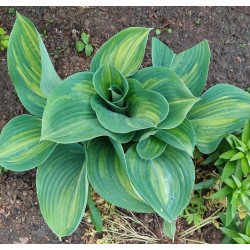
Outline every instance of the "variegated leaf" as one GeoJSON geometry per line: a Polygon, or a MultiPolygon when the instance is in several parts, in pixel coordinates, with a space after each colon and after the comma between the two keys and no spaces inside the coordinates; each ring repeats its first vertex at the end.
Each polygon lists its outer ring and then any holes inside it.
{"type": "Polygon", "coordinates": [[[200,96],[205,86],[208,73],[209,64],[210,60],[210,51],[208,42],[206,40],[191,48],[182,52],[183,53],[176,54],[169,49],[166,45],[156,38],[152,38],[152,56],[153,66],[162,66],[167,67],[173,70],[181,79],[187,86],[194,96],[200,96]]]}
{"type": "Polygon", "coordinates": [[[237,87],[226,84],[219,84],[209,89],[202,97],[200,101],[196,103],[189,113],[188,118],[192,124],[194,128],[196,135],[197,140],[196,144],[202,153],[208,154],[212,152],[216,149],[223,137],[232,132],[243,127],[245,123],[250,117],[250,94],[244,91],[237,87]]]}
{"type": "Polygon", "coordinates": [[[18,97],[26,109],[32,114],[41,118],[43,113],[44,107],[46,103],[46,97],[49,91],[61,81],[59,77],[56,73],[50,60],[48,54],[39,34],[31,21],[25,17],[17,13],[17,18],[10,36],[7,58],[10,77],[15,87],[18,97]]]}
{"type": "Polygon", "coordinates": [[[139,193],[147,202],[161,217],[170,222],[172,222],[177,218],[187,205],[189,201],[194,183],[195,173],[195,169],[192,160],[188,154],[172,147],[168,145],[163,153],[158,157],[152,160],[144,160],[137,153],[135,145],[132,145],[126,153],[126,158],[128,173],[131,181],[139,193]]]}
{"type": "Polygon", "coordinates": [[[88,196],[88,191],[87,168],[86,169],[87,160],[83,146],[79,144],[72,144],[68,145],[58,145],[51,155],[42,165],[38,167],[36,179],[37,194],[41,212],[46,222],[53,232],[59,237],[70,235],[76,230],[83,216],[87,202],[88,196]]]}
{"type": "Polygon", "coordinates": [[[90,69],[93,73],[101,66],[109,61],[111,63],[126,77],[133,75],[137,71],[141,64],[144,56],[146,45],[147,40],[149,32],[152,29],[140,27],[132,27],[124,30],[115,35],[102,45],[93,58],[91,64],[90,69]]]}
{"type": "Polygon", "coordinates": [[[122,146],[118,143],[111,139],[106,138],[102,137],[91,140],[88,147],[88,177],[92,186],[97,193],[110,202],[115,205],[123,208],[138,212],[153,212],[153,209],[140,198],[135,192],[132,186],[128,177],[125,158],[122,146]]]}
{"type": "Polygon", "coordinates": [[[164,152],[167,145],[164,141],[160,140],[157,136],[153,135],[151,135],[146,138],[141,139],[138,143],[136,147],[137,152],[142,159],[149,160],[154,159],[161,155],[164,152]]]}
{"type": "Polygon", "coordinates": [[[189,122],[187,118],[177,127],[172,129],[163,129],[158,131],[155,135],[158,138],[166,143],[170,145],[186,152],[192,157],[193,157],[193,153],[196,141],[196,137],[194,129],[191,123],[192,122],[189,122]]]}
{"type": "Polygon", "coordinates": [[[0,136],[0,165],[10,170],[15,171],[24,171],[29,170],[36,167],[44,162],[52,152],[57,144],[49,141],[44,141],[40,142],[41,132],[41,120],[30,115],[21,115],[14,118],[7,123],[3,129],[0,136]]]}
{"type": "Polygon", "coordinates": [[[165,67],[149,67],[140,70],[132,77],[142,83],[142,85],[145,89],[159,93],[166,98],[169,104],[169,114],[158,126],[159,129],[168,129],[173,128],[179,125],[185,118],[187,114],[192,107],[199,99],[199,98],[194,97],[187,87],[181,80],[172,70],[165,67]]]}

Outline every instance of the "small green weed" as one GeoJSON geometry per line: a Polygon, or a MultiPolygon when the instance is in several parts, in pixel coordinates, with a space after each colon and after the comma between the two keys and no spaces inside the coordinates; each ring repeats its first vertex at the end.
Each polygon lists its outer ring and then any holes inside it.
{"type": "Polygon", "coordinates": [[[0,176],[3,175],[8,172],[8,170],[1,166],[0,167],[0,176]]]}
{"type": "Polygon", "coordinates": [[[15,8],[14,7],[10,7],[8,10],[9,15],[14,15],[15,13],[15,8]]]}
{"type": "Polygon", "coordinates": [[[49,24],[53,24],[55,21],[55,19],[53,18],[49,18],[48,22],[49,24]]]}
{"type": "Polygon", "coordinates": [[[156,35],[160,35],[161,34],[161,30],[160,29],[156,29],[155,33],[156,35]]]}
{"type": "Polygon", "coordinates": [[[172,28],[168,28],[167,31],[167,33],[171,34],[173,32],[172,28]]]}
{"type": "Polygon", "coordinates": [[[7,49],[9,41],[9,35],[6,35],[6,31],[1,27],[0,28],[0,50],[3,51],[5,50],[3,49],[7,49]]]}
{"type": "Polygon", "coordinates": [[[192,223],[197,227],[200,225],[203,220],[204,215],[207,210],[207,208],[204,203],[205,202],[203,196],[202,198],[201,190],[197,190],[196,192],[195,190],[191,197],[189,204],[185,209],[182,216],[181,217],[185,218],[188,224],[192,224],[192,223]]]}
{"type": "Polygon", "coordinates": [[[240,44],[240,47],[244,49],[248,47],[248,43],[244,42],[240,44]]]}
{"type": "Polygon", "coordinates": [[[196,26],[200,26],[202,21],[200,17],[199,19],[198,17],[194,19],[194,22],[196,26]]]}
{"type": "Polygon", "coordinates": [[[40,33],[42,39],[47,38],[47,31],[45,29],[41,32],[43,33],[40,33]]]}
{"type": "Polygon", "coordinates": [[[81,52],[84,51],[86,55],[86,56],[90,56],[91,55],[93,51],[93,47],[91,43],[90,44],[90,39],[91,39],[90,35],[85,33],[86,32],[82,32],[81,36],[81,40],[77,41],[76,44],[76,48],[77,52],[81,52]]]}

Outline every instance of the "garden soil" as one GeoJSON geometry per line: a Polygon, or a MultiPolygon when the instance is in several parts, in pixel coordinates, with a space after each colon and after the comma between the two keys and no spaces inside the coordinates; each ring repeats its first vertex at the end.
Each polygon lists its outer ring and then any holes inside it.
{"type": "MultiPolygon", "coordinates": [[[[18,12],[30,18],[37,28],[39,32],[44,34],[43,38],[58,73],[62,79],[76,72],[88,70],[92,56],[88,58],[82,53],[75,52],[75,43],[83,31],[91,35],[91,42],[96,52],[101,45],[111,37],[121,30],[131,26],[138,26],[151,27],[162,30],[160,35],[155,35],[155,30],[151,31],[151,36],[155,36],[168,45],[174,52],[178,53],[189,48],[206,39],[210,43],[211,55],[211,61],[206,89],[218,83],[228,83],[246,89],[250,86],[250,7],[14,7],[18,12]],[[167,32],[170,28],[172,33],[167,32]]],[[[106,242],[101,240],[106,234],[95,233],[89,219],[85,216],[77,230],[70,237],[64,237],[61,241],[53,234],[44,221],[39,210],[38,200],[36,196],[35,181],[36,169],[22,173],[10,172],[0,177],[0,243],[87,243],[106,242]]],[[[11,118],[26,112],[16,95],[8,74],[7,65],[7,55],[5,51],[0,53],[0,130],[11,118]]],[[[211,224],[197,231],[194,235],[185,237],[209,243],[219,243],[222,237],[222,233],[211,224]]],[[[168,243],[171,242],[162,236],[161,227],[162,220],[155,215],[145,214],[137,216],[143,224],[159,238],[159,243],[168,243]]],[[[0,7],[0,24],[9,34],[15,21],[15,13],[11,14],[8,7],[0,7]]],[[[190,242],[178,238],[178,231],[184,230],[185,223],[180,219],[177,224],[177,232],[176,243],[186,243],[190,242]]],[[[151,65],[151,58],[150,49],[151,43],[149,39],[143,67],[151,65]]],[[[142,235],[147,233],[145,228],[141,226],[136,228],[142,235]]],[[[116,243],[128,243],[132,241],[124,239],[116,243]]],[[[141,242],[134,240],[135,244],[141,242]]]]}

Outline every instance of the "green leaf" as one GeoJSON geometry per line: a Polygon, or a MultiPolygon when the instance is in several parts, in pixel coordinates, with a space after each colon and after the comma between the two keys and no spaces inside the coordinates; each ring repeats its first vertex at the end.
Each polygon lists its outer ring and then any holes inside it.
{"type": "Polygon", "coordinates": [[[153,209],[148,205],[136,194],[132,185],[128,177],[126,170],[126,163],[122,146],[118,143],[113,140],[109,140],[108,138],[103,137],[91,140],[87,149],[88,153],[88,177],[91,184],[96,192],[105,199],[115,205],[126,209],[138,212],[153,212],[153,209]]]}
{"type": "Polygon", "coordinates": [[[218,199],[226,197],[226,196],[232,192],[232,189],[230,187],[226,186],[224,187],[217,192],[211,195],[210,198],[213,199],[218,199]]]}
{"type": "Polygon", "coordinates": [[[137,71],[141,64],[144,56],[146,45],[147,40],[149,32],[151,29],[139,27],[131,27],[120,32],[111,38],[105,43],[101,47],[95,55],[92,60],[90,68],[91,71],[94,72],[102,65],[109,61],[126,77],[133,75],[137,71]]]}
{"type": "Polygon", "coordinates": [[[201,215],[194,213],[196,214],[189,214],[186,219],[187,223],[189,224],[193,223],[195,227],[199,227],[199,226],[201,223],[203,219],[202,219],[201,215]]]}
{"type": "Polygon", "coordinates": [[[243,244],[250,244],[250,237],[244,234],[240,233],[239,232],[239,236],[246,242],[243,244]]]}
{"type": "Polygon", "coordinates": [[[144,160],[137,153],[135,145],[132,145],[126,153],[126,158],[128,173],[131,181],[140,194],[154,209],[161,217],[170,222],[172,222],[179,216],[186,206],[188,204],[194,183],[194,176],[195,172],[193,162],[187,153],[178,150],[168,145],[163,153],[158,158],[151,160],[144,160]]]}
{"type": "Polygon", "coordinates": [[[160,35],[161,34],[161,30],[160,29],[156,29],[155,32],[156,35],[160,35]]]}
{"type": "Polygon", "coordinates": [[[232,175],[232,177],[237,187],[237,188],[241,188],[242,184],[242,183],[236,176],[232,175]]]}
{"type": "Polygon", "coordinates": [[[163,67],[149,67],[140,70],[132,77],[140,82],[141,82],[143,87],[148,90],[160,93],[161,95],[165,97],[169,104],[169,113],[165,120],[158,125],[158,128],[163,129],[168,129],[173,128],[179,125],[185,118],[187,114],[192,107],[199,99],[193,96],[192,94],[185,85],[175,73],[171,70],[167,68],[163,67]]]}
{"type": "Polygon", "coordinates": [[[245,154],[243,152],[239,152],[235,154],[230,160],[231,161],[233,161],[241,159],[245,157],[245,154]]]}
{"type": "Polygon", "coordinates": [[[203,181],[199,183],[194,184],[193,190],[200,190],[209,188],[213,187],[215,183],[214,179],[211,178],[211,179],[203,181]]]}
{"type": "Polygon", "coordinates": [[[216,166],[219,166],[225,164],[225,160],[219,158],[219,159],[214,162],[215,167],[216,166]]]}
{"type": "Polygon", "coordinates": [[[147,138],[145,138],[139,141],[136,147],[137,152],[141,158],[147,160],[154,159],[161,155],[165,149],[167,145],[166,143],[159,139],[156,136],[152,135],[151,135],[147,138]]]}
{"type": "Polygon", "coordinates": [[[90,56],[92,54],[93,50],[94,50],[92,45],[90,44],[86,44],[85,48],[85,52],[86,56],[90,56]]]}
{"type": "Polygon", "coordinates": [[[38,167],[36,179],[37,193],[41,212],[47,224],[57,236],[61,237],[69,235],[73,233],[79,225],[84,213],[88,197],[88,184],[86,167],[87,159],[84,153],[84,147],[79,144],[72,144],[68,145],[58,145],[51,155],[42,165],[38,167]]]}
{"type": "Polygon", "coordinates": [[[218,150],[215,151],[209,155],[208,156],[204,161],[204,165],[207,165],[217,161],[219,157],[220,154],[218,150]]]}
{"type": "Polygon", "coordinates": [[[226,226],[229,226],[233,220],[235,216],[235,215],[232,214],[232,206],[231,204],[232,194],[229,194],[227,198],[226,213],[225,212],[226,216],[226,226]]]}
{"type": "MultiPolygon", "coordinates": [[[[236,221],[232,221],[228,226],[227,224],[227,228],[232,230],[234,231],[238,231],[238,228],[235,222],[236,221]]],[[[226,225],[226,220],[227,218],[225,213],[219,213],[220,220],[221,220],[224,225],[226,225]]]]}
{"type": "Polygon", "coordinates": [[[246,146],[250,139],[250,120],[247,120],[245,123],[242,133],[242,136],[241,139],[242,137],[242,141],[246,146]]]}
{"type": "Polygon", "coordinates": [[[47,102],[44,112],[42,123],[42,135],[41,140],[49,140],[60,143],[71,143],[89,140],[96,137],[103,136],[109,136],[121,142],[126,142],[132,139],[133,134],[127,134],[121,135],[112,133],[100,125],[95,113],[92,109],[90,103],[91,99],[96,93],[92,83],[93,73],[89,72],[81,72],[83,73],[78,73],[71,76],[65,80],[52,91],[49,96],[47,102]]]}
{"type": "Polygon", "coordinates": [[[208,154],[212,152],[216,149],[218,145],[225,135],[243,127],[246,119],[249,119],[250,115],[250,95],[244,91],[234,86],[226,84],[219,84],[209,89],[202,97],[200,101],[195,104],[189,113],[188,117],[194,127],[196,133],[197,143],[196,143],[199,149],[202,153],[208,154]]]}
{"type": "Polygon", "coordinates": [[[4,35],[6,33],[4,29],[1,27],[0,28],[0,35],[4,35]]]}
{"type": "Polygon", "coordinates": [[[250,210],[250,200],[248,196],[243,193],[241,193],[240,196],[242,204],[249,214],[250,210]]]}
{"type": "Polygon", "coordinates": [[[244,220],[243,224],[243,228],[246,235],[250,237],[250,218],[248,215],[244,220]]]}
{"type": "Polygon", "coordinates": [[[60,78],[57,74],[54,68],[47,51],[45,46],[38,31],[37,30],[37,35],[39,39],[39,44],[41,56],[41,60],[42,72],[40,82],[40,87],[45,96],[47,97],[52,90],[59,84],[62,82],[60,78]]]}
{"type": "Polygon", "coordinates": [[[8,48],[9,40],[7,39],[5,40],[4,40],[1,42],[3,47],[6,48],[8,48]]]}
{"type": "Polygon", "coordinates": [[[129,87],[128,93],[125,98],[125,102],[128,106],[126,109],[126,115],[125,115],[111,111],[109,106],[100,96],[96,95],[92,98],[91,103],[92,108],[96,113],[98,119],[102,126],[111,131],[115,133],[127,133],[132,131],[144,129],[152,127],[156,127],[162,120],[164,120],[168,113],[168,103],[164,97],[161,94],[143,89],[141,85],[137,80],[133,79],[128,79],[129,87]]]}
{"type": "Polygon", "coordinates": [[[42,117],[44,107],[46,103],[46,99],[47,91],[41,91],[40,87],[44,90],[52,88],[61,81],[56,73],[50,60],[48,54],[39,34],[30,20],[19,14],[17,14],[17,19],[10,36],[7,58],[10,77],[15,87],[18,97],[26,109],[32,114],[38,117],[42,117]]]}
{"type": "Polygon", "coordinates": [[[234,192],[232,196],[231,203],[231,210],[232,218],[234,218],[237,213],[238,205],[239,198],[239,194],[235,192],[234,192]]]}
{"type": "Polygon", "coordinates": [[[189,119],[186,119],[177,127],[169,130],[165,129],[160,130],[154,135],[166,143],[170,145],[186,152],[192,157],[193,157],[193,153],[196,140],[196,136],[192,125],[188,120],[189,119]]]}
{"type": "Polygon", "coordinates": [[[233,162],[228,161],[224,167],[221,175],[221,181],[224,182],[228,177],[232,175],[236,168],[236,164],[237,163],[233,162]]]}
{"type": "Polygon", "coordinates": [[[176,54],[169,49],[166,45],[156,38],[152,38],[152,56],[153,66],[163,66],[172,69],[181,79],[187,86],[194,96],[200,96],[203,90],[206,83],[208,72],[210,57],[210,51],[208,42],[206,40],[191,48],[178,54],[176,54]]]}
{"type": "Polygon", "coordinates": [[[240,238],[239,235],[239,233],[229,229],[225,227],[221,227],[223,228],[219,228],[223,231],[222,232],[235,240],[239,238],[240,238]]]}
{"type": "Polygon", "coordinates": [[[24,171],[32,169],[36,167],[45,161],[55,148],[56,144],[52,142],[46,141],[40,142],[41,132],[41,120],[30,115],[21,115],[14,118],[7,123],[3,129],[0,136],[0,164],[7,169],[14,171],[24,171]]]}
{"type": "Polygon", "coordinates": [[[90,40],[90,35],[89,35],[84,32],[82,32],[81,37],[82,41],[86,44],[88,44],[90,40]]]}
{"type": "Polygon", "coordinates": [[[239,139],[235,136],[232,136],[231,139],[232,139],[234,143],[234,147],[241,147],[246,148],[246,145],[239,139]]]}
{"type": "Polygon", "coordinates": [[[81,41],[77,41],[76,44],[76,48],[77,52],[82,52],[84,50],[85,46],[85,44],[81,41]]]}
{"type": "Polygon", "coordinates": [[[238,151],[236,150],[231,150],[229,151],[228,151],[224,153],[222,153],[219,157],[219,158],[229,160],[236,154],[237,154],[238,151]]]}
{"type": "Polygon", "coordinates": [[[94,225],[97,232],[102,232],[102,230],[103,224],[101,215],[99,210],[95,205],[95,204],[91,198],[89,192],[88,201],[88,205],[90,212],[90,217],[91,221],[94,225]]]}
{"type": "Polygon", "coordinates": [[[163,233],[168,237],[174,242],[174,239],[176,231],[176,223],[174,222],[170,222],[166,220],[164,220],[163,225],[163,233]]]}

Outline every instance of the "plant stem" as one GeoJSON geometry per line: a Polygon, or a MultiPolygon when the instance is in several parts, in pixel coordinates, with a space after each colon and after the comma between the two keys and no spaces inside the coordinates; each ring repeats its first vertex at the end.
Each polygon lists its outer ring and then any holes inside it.
{"type": "Polygon", "coordinates": [[[205,244],[206,244],[206,242],[195,240],[184,238],[181,239],[184,240],[196,243],[205,244]]]}

